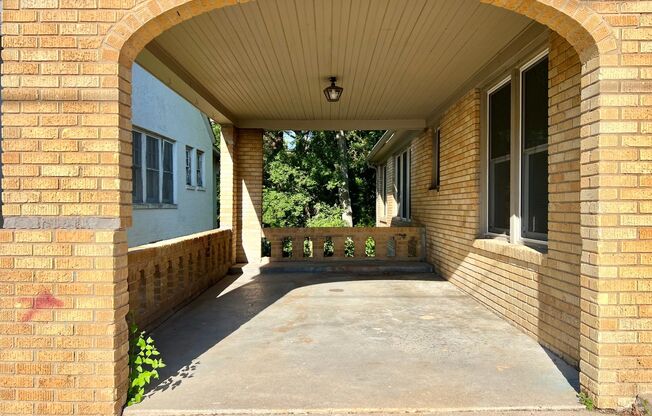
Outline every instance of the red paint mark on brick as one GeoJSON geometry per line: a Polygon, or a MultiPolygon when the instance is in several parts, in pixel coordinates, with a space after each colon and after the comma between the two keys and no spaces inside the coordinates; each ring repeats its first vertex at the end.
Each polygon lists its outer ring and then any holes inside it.
{"type": "Polygon", "coordinates": [[[21,319],[23,322],[32,320],[37,310],[42,309],[47,309],[60,308],[64,306],[64,302],[59,299],[55,297],[50,293],[39,293],[36,297],[32,298],[24,298],[19,300],[22,302],[28,302],[32,303],[32,307],[21,319]]]}

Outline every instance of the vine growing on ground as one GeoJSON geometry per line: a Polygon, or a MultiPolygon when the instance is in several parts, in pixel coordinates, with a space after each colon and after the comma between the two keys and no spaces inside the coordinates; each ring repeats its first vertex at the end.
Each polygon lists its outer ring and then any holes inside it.
{"type": "Polygon", "coordinates": [[[157,358],[160,354],[156,347],[152,338],[146,335],[145,331],[140,331],[135,323],[130,323],[129,350],[129,385],[127,401],[127,406],[140,403],[144,395],[145,387],[154,379],[159,379],[158,369],[166,366],[161,358],[157,358]]]}

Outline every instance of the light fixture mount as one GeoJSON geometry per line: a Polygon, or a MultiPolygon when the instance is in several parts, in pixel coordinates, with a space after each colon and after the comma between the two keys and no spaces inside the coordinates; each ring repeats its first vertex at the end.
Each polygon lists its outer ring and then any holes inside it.
{"type": "Polygon", "coordinates": [[[328,102],[335,102],[339,101],[343,91],[343,88],[336,85],[337,79],[334,75],[328,78],[331,83],[332,84],[324,89],[324,94],[328,102]]]}

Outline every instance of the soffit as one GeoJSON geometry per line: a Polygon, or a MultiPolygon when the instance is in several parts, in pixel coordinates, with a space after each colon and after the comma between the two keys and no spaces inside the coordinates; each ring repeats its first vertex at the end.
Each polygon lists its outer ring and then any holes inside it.
{"type": "Polygon", "coordinates": [[[236,124],[244,127],[348,129],[357,128],[424,128],[426,117],[533,22],[527,18],[475,0],[259,0],[214,10],[177,25],[157,38],[147,49],[193,84],[200,83],[203,92],[219,111],[236,124]],[[335,75],[345,91],[339,103],[327,103],[321,91],[328,85],[327,77],[335,75]]]}

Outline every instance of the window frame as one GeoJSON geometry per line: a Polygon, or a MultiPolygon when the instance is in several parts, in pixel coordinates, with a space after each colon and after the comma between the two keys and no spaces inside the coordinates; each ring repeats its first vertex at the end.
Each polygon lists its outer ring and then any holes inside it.
{"type": "Polygon", "coordinates": [[[432,136],[432,164],[431,181],[431,185],[430,190],[434,190],[439,191],[441,184],[441,127],[437,127],[432,136]]]}
{"type": "MultiPolygon", "coordinates": [[[[141,202],[132,202],[135,209],[152,208],[177,208],[177,202],[176,182],[177,174],[176,147],[176,141],[146,129],[133,125],[131,134],[136,133],[140,134],[140,140],[141,144],[140,151],[141,161],[142,198],[141,202]],[[156,139],[158,152],[158,202],[147,202],[147,191],[148,187],[147,182],[147,138],[156,139]],[[172,167],[172,202],[163,202],[164,152],[164,143],[169,143],[172,147],[171,161],[172,167]]],[[[134,143],[132,138],[132,159],[134,155],[133,147],[134,143]]],[[[133,201],[133,194],[134,190],[132,188],[132,201],[133,201]]],[[[132,173],[133,171],[133,158],[132,160],[132,173]]]]}
{"type": "Polygon", "coordinates": [[[193,180],[193,153],[194,148],[186,145],[185,148],[185,154],[184,158],[185,164],[185,172],[184,170],[185,178],[185,183],[187,188],[194,189],[193,180]]]}
{"type": "Polygon", "coordinates": [[[395,194],[395,198],[397,202],[397,217],[407,221],[411,220],[411,149],[407,148],[395,155],[395,167],[394,184],[396,192],[395,194]]]}
{"type": "Polygon", "coordinates": [[[481,136],[483,143],[481,149],[483,154],[481,159],[482,185],[481,209],[482,209],[480,236],[486,238],[502,239],[512,243],[547,248],[548,240],[524,237],[522,232],[523,198],[522,178],[523,173],[522,158],[523,135],[522,126],[522,105],[523,95],[522,74],[550,54],[548,47],[540,47],[526,55],[506,71],[485,89],[482,98],[481,111],[483,120],[481,136]],[[512,89],[511,93],[510,154],[510,214],[509,235],[489,232],[489,200],[490,196],[489,165],[490,154],[489,129],[489,96],[504,86],[507,82],[511,82],[512,89]]]}
{"type": "MultiPolygon", "coordinates": [[[[519,107],[518,120],[518,166],[519,189],[518,200],[518,215],[519,219],[518,226],[518,239],[525,243],[548,246],[548,233],[532,233],[542,237],[540,238],[527,237],[523,235],[524,216],[527,210],[524,206],[523,201],[528,195],[528,191],[524,185],[524,166],[522,157],[525,153],[523,148],[524,140],[524,134],[522,122],[523,118],[523,89],[524,73],[541,62],[545,58],[549,58],[549,49],[546,48],[527,61],[527,62],[519,67],[518,109],[519,107]]],[[[549,132],[548,135],[548,140],[545,145],[536,146],[535,149],[545,148],[547,153],[549,146],[549,132]]],[[[547,124],[549,129],[550,123],[549,118],[547,124]]]]}
{"type": "MultiPolygon", "coordinates": [[[[508,233],[497,233],[489,230],[489,220],[491,207],[490,200],[491,196],[490,189],[491,189],[490,172],[491,151],[490,144],[490,116],[489,99],[491,95],[507,85],[511,83],[511,93],[513,96],[514,90],[513,85],[514,85],[512,73],[495,83],[491,85],[494,85],[486,91],[485,96],[486,107],[484,112],[485,116],[485,126],[486,131],[484,136],[485,142],[484,151],[485,155],[483,158],[485,161],[484,177],[486,178],[486,185],[484,191],[485,206],[484,213],[484,234],[493,238],[509,240],[512,234],[511,225],[513,215],[510,208],[510,228],[508,233]]],[[[513,134],[513,124],[510,128],[510,151],[508,156],[510,163],[510,207],[512,204],[511,167],[513,156],[512,158],[513,134]]],[[[510,97],[510,117],[513,121],[514,116],[512,99],[510,97]]]]}
{"type": "Polygon", "coordinates": [[[198,190],[205,190],[205,152],[200,149],[195,149],[195,165],[196,163],[195,172],[195,183],[198,190]]]}

